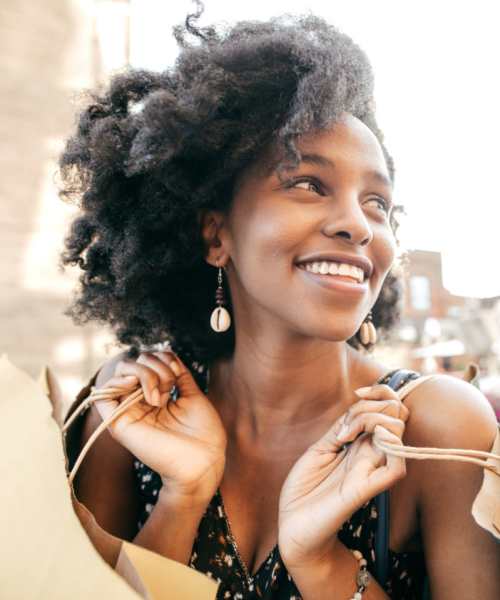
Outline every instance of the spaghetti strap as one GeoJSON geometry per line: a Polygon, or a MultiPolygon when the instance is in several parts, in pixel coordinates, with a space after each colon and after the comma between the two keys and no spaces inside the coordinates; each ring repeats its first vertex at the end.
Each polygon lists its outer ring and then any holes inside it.
{"type": "MultiPolygon", "coordinates": [[[[390,525],[389,502],[389,492],[386,490],[375,497],[375,504],[377,509],[378,515],[375,537],[375,576],[377,580],[382,587],[386,586],[389,574],[389,541],[390,525]]],[[[394,369],[377,381],[387,385],[397,392],[401,400],[403,399],[408,392],[415,387],[422,378],[421,374],[415,371],[404,369],[394,369]],[[400,390],[404,390],[402,395],[400,390]]]]}

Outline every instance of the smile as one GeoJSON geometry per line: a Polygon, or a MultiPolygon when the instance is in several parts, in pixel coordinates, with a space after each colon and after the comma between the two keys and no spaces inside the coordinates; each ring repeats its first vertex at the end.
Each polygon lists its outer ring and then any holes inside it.
{"type": "Polygon", "coordinates": [[[361,282],[353,277],[348,275],[324,273],[318,273],[306,268],[306,264],[300,264],[296,266],[308,280],[329,289],[342,292],[353,295],[360,295],[366,293],[368,290],[368,280],[364,280],[361,282]]]}

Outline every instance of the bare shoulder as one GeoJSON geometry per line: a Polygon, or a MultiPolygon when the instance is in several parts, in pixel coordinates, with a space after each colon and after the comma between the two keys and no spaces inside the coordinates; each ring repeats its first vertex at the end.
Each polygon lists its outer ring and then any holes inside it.
{"type": "MultiPolygon", "coordinates": [[[[419,527],[429,574],[431,597],[439,599],[499,598],[500,580],[498,576],[499,549],[492,535],[477,524],[470,511],[483,482],[483,468],[465,462],[438,460],[408,460],[407,481],[416,503],[419,527]],[[467,565],[466,569],[457,569],[457,565],[467,565]]],[[[444,374],[438,374],[423,382],[408,394],[405,401],[410,413],[403,440],[406,445],[448,448],[460,448],[490,451],[497,433],[497,423],[493,409],[481,391],[466,381],[444,374]]]]}
{"type": "MultiPolygon", "coordinates": [[[[137,490],[135,471],[133,465],[135,457],[112,437],[108,431],[104,430],[91,447],[76,476],[74,486],[77,498],[90,510],[97,521],[104,529],[112,534],[127,540],[132,541],[137,532],[136,524],[140,509],[139,494],[137,490]]],[[[84,445],[103,420],[93,405],[84,418],[80,442],[80,448],[84,445]]],[[[114,375],[116,364],[126,356],[126,351],[112,357],[102,365],[95,382],[98,388],[114,375]]]]}
{"type": "Polygon", "coordinates": [[[405,434],[406,445],[445,447],[470,448],[486,451],[490,449],[497,431],[497,421],[492,407],[482,392],[470,383],[447,374],[436,374],[410,392],[404,401],[410,413],[405,434]]]}

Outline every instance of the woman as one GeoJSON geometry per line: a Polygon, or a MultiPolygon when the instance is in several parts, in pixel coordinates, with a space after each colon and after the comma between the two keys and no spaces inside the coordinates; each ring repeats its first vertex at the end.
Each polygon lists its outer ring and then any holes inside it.
{"type": "MultiPolygon", "coordinates": [[[[346,36],[319,18],[279,18],[265,23],[243,22],[225,31],[194,28],[191,15],[185,29],[199,38],[190,46],[181,27],[175,33],[183,49],[174,68],[160,74],[133,71],[115,77],[105,94],[95,97],[81,115],[78,129],[61,158],[66,193],[81,199],[81,211],[67,239],[63,263],[82,267],[81,290],[69,313],[80,323],[91,318],[111,324],[118,340],[130,349],[104,365],[89,385],[124,388],[124,397],[140,384],[146,398],[109,427],[85,459],[76,482],[76,493],[106,530],[208,574],[220,582],[218,598],[343,599],[420,598],[427,570],[433,600],[499,597],[498,552],[493,539],[473,522],[470,512],[483,472],[463,464],[388,458],[374,446],[374,435],[397,444],[490,449],[496,432],[495,418],[485,398],[473,386],[445,375],[421,384],[401,403],[387,376],[389,369],[368,355],[375,337],[357,339],[371,320],[380,334],[396,323],[401,289],[396,271],[397,224],[391,193],[395,171],[374,116],[372,71],[365,54],[346,36]],[[375,568],[374,532],[378,517],[374,497],[390,489],[390,574],[383,587],[363,574],[375,568]]],[[[82,444],[120,401],[99,401],[84,420],[82,444]]]]}

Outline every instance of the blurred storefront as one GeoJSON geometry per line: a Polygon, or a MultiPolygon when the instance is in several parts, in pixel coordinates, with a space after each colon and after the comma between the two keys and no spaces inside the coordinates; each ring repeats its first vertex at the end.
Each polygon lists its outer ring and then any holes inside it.
{"type": "Polygon", "coordinates": [[[480,299],[452,295],[443,285],[441,258],[440,253],[414,249],[408,253],[404,276],[405,293],[401,322],[383,346],[391,364],[403,364],[422,373],[443,372],[453,376],[462,377],[464,369],[472,362],[479,366],[479,386],[500,415],[500,297],[480,299]]]}

